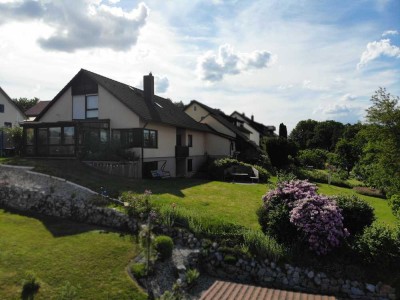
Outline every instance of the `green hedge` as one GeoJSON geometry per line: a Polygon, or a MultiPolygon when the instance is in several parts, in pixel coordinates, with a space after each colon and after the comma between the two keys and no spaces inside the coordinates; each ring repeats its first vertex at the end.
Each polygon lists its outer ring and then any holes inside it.
{"type": "Polygon", "coordinates": [[[169,259],[172,255],[173,250],[173,246],[174,246],[172,238],[168,236],[160,235],[162,236],[157,236],[154,241],[154,247],[159,254],[161,260],[169,259]]]}

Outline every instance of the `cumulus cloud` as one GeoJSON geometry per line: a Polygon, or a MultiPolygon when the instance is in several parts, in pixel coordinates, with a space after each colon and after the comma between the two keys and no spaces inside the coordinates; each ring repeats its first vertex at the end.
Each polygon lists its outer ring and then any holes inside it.
{"type": "MultiPolygon", "coordinates": [[[[102,48],[109,48],[118,51],[126,51],[136,44],[139,34],[140,29],[145,25],[149,11],[144,3],[140,3],[137,8],[128,12],[124,11],[119,7],[105,5],[99,0],[69,1],[51,1],[40,0],[38,1],[28,0],[23,1],[0,3],[0,26],[6,22],[16,21],[39,20],[55,29],[53,33],[49,38],[40,38],[38,41],[39,45],[44,49],[68,52],[73,52],[79,49],[102,48]]],[[[115,4],[119,1],[111,0],[109,1],[115,4]]]]}
{"type": "Polygon", "coordinates": [[[169,87],[169,82],[168,78],[164,76],[162,77],[160,77],[156,76],[155,79],[156,92],[159,93],[163,93],[167,92],[167,91],[169,87]]]}
{"type": "Polygon", "coordinates": [[[352,107],[345,104],[336,103],[334,104],[329,105],[322,109],[322,113],[329,115],[338,115],[347,114],[351,112],[353,108],[352,107]]]}
{"type": "Polygon", "coordinates": [[[400,33],[396,30],[388,30],[382,33],[382,37],[384,37],[390,35],[397,35],[400,33]]]}
{"type": "Polygon", "coordinates": [[[351,94],[348,93],[344,95],[339,99],[343,102],[349,102],[353,101],[357,99],[357,97],[351,94]]]}
{"type": "Polygon", "coordinates": [[[222,80],[225,74],[235,75],[247,70],[267,68],[274,63],[276,57],[267,51],[261,51],[257,50],[250,53],[242,53],[236,52],[232,46],[226,44],[219,47],[218,54],[210,51],[198,58],[197,65],[197,73],[202,80],[214,82],[222,80]]]}
{"type": "Polygon", "coordinates": [[[360,61],[357,66],[358,70],[364,66],[369,62],[378,58],[381,56],[385,56],[399,58],[400,56],[400,48],[394,45],[392,45],[390,39],[383,39],[379,41],[374,41],[367,44],[366,50],[362,53],[360,60],[360,61]]]}

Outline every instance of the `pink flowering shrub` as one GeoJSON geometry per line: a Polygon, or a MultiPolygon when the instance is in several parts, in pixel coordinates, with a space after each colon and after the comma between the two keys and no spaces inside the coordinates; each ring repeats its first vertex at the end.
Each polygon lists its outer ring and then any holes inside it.
{"type": "Polygon", "coordinates": [[[334,248],[339,246],[341,240],[349,234],[343,225],[343,218],[341,214],[341,210],[334,200],[317,194],[317,186],[305,180],[292,180],[278,183],[277,187],[263,196],[263,206],[257,211],[259,222],[264,232],[272,236],[281,242],[289,244],[295,242],[306,242],[311,250],[320,255],[326,254],[334,248]]]}
{"type": "Polygon", "coordinates": [[[331,251],[334,248],[339,246],[341,240],[349,235],[347,229],[343,227],[343,219],[340,208],[339,208],[334,200],[320,195],[314,195],[316,196],[306,198],[296,201],[294,206],[290,213],[290,222],[294,224],[304,235],[309,245],[310,250],[314,251],[319,255],[324,255],[331,251]]]}

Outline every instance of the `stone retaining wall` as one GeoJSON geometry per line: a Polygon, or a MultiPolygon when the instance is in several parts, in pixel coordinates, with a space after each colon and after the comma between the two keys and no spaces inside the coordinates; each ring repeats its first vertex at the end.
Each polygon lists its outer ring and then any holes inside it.
{"type": "Polygon", "coordinates": [[[25,211],[31,211],[40,213],[46,215],[64,218],[80,222],[109,227],[116,229],[136,232],[137,228],[136,222],[132,220],[125,214],[111,208],[95,206],[95,199],[102,196],[86,188],[59,178],[46,175],[30,171],[30,168],[13,167],[0,165],[0,207],[7,207],[25,211]]]}
{"type": "Polygon", "coordinates": [[[266,259],[262,261],[252,258],[228,254],[220,250],[220,246],[215,242],[210,246],[210,240],[201,240],[197,238],[191,233],[183,229],[172,229],[162,228],[160,231],[172,237],[176,243],[186,246],[192,249],[199,249],[196,256],[189,258],[190,267],[196,267],[213,276],[237,282],[255,284],[262,286],[321,294],[335,295],[341,298],[362,299],[385,299],[396,300],[395,290],[390,286],[380,282],[376,284],[367,283],[336,277],[330,276],[322,272],[317,272],[309,268],[300,268],[287,264],[281,265],[274,261],[266,259]]]}

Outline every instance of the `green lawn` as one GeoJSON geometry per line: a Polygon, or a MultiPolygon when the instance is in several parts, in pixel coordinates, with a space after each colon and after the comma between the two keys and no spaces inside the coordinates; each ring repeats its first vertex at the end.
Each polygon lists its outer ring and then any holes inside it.
{"type": "Polygon", "coordinates": [[[107,232],[96,227],[54,218],[18,214],[0,209],[0,299],[20,299],[21,289],[21,282],[26,271],[33,271],[42,284],[35,299],[57,299],[66,281],[78,288],[78,299],[147,299],[129,277],[125,269],[128,263],[138,252],[137,245],[132,242],[132,238],[128,236],[122,236],[118,233],[112,232],[107,232]]]}
{"type": "MultiPolygon", "coordinates": [[[[261,198],[266,192],[268,187],[264,184],[234,184],[226,182],[211,181],[195,179],[142,180],[136,180],[108,175],[88,167],[76,160],[43,160],[21,159],[0,159],[0,161],[24,165],[33,165],[37,171],[65,178],[98,191],[102,185],[115,196],[129,190],[141,193],[146,189],[152,190],[154,202],[158,205],[168,205],[175,203],[182,207],[196,211],[196,213],[233,222],[254,228],[259,228],[255,211],[261,204],[261,198]]],[[[392,226],[395,224],[396,220],[385,200],[378,198],[357,194],[351,189],[343,188],[325,184],[318,184],[320,193],[329,195],[342,194],[354,194],[368,202],[374,207],[378,222],[383,222],[392,226]]]]}

